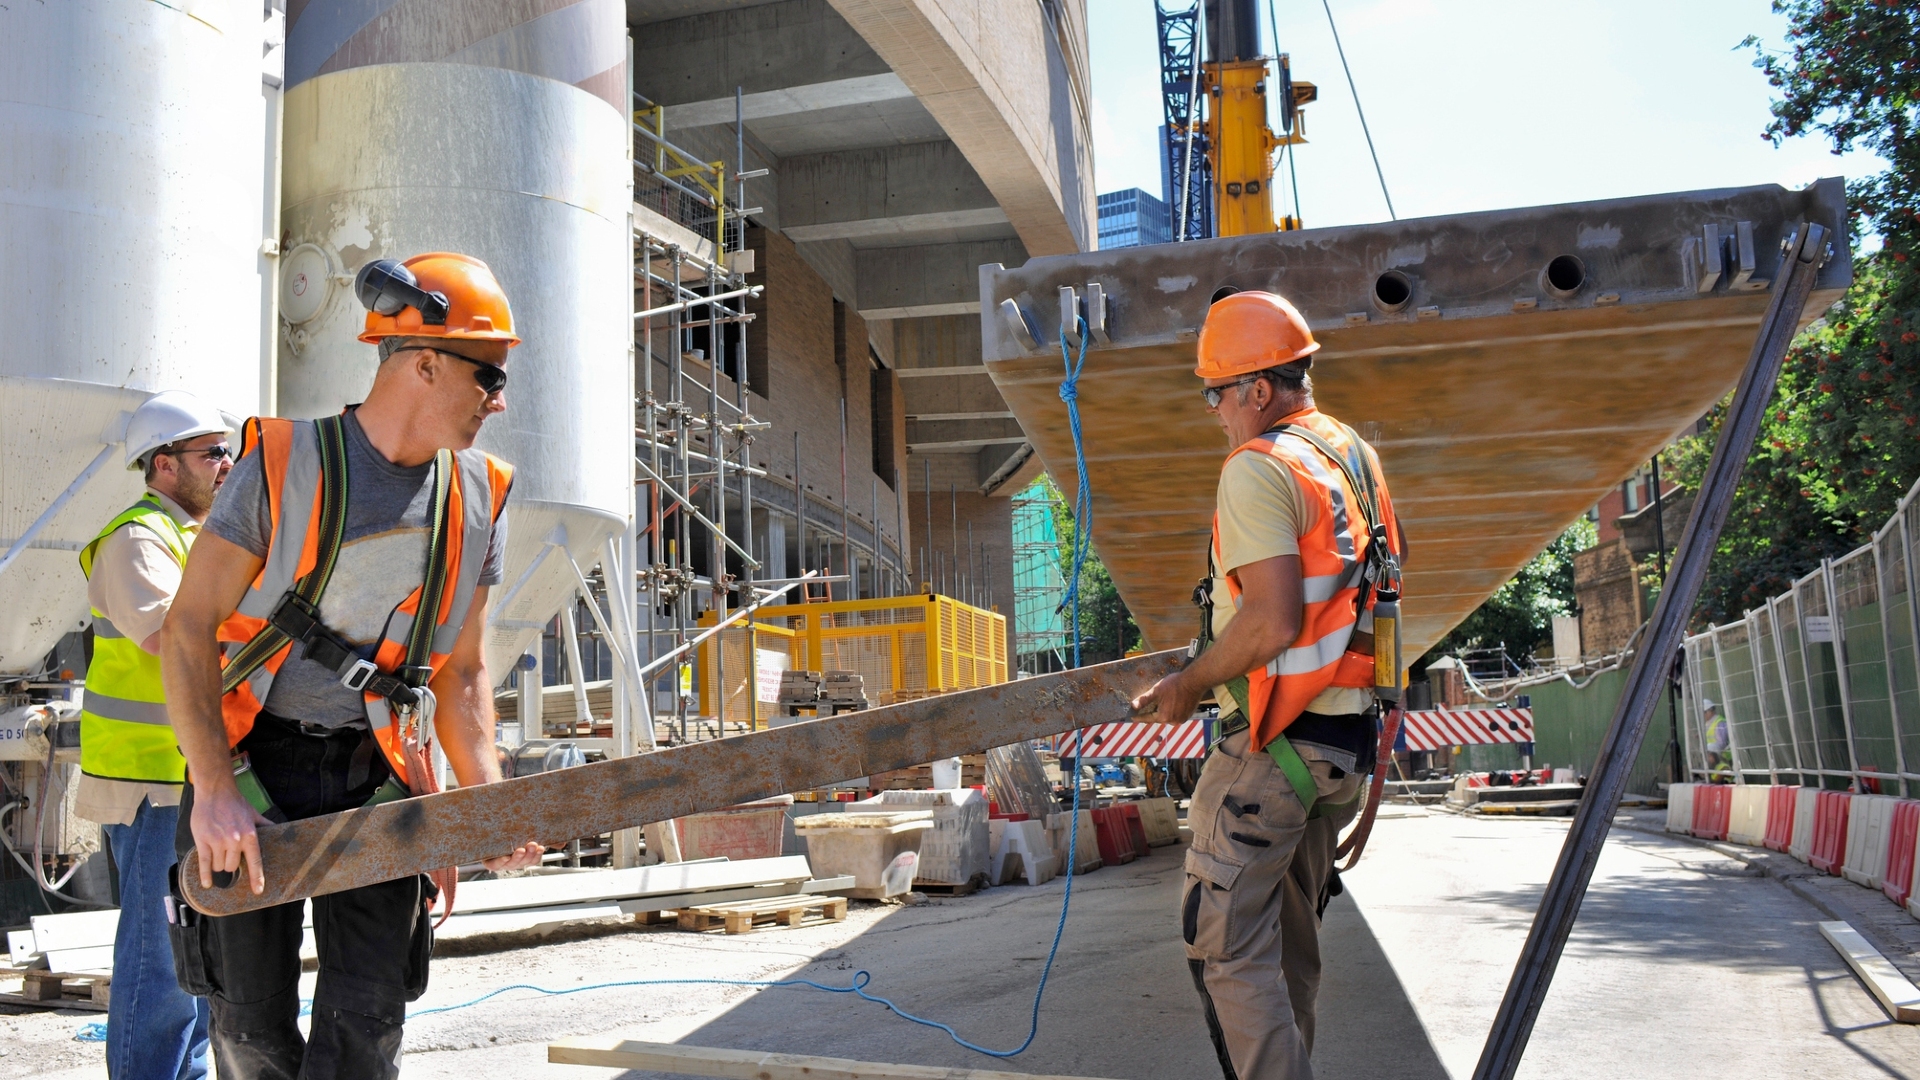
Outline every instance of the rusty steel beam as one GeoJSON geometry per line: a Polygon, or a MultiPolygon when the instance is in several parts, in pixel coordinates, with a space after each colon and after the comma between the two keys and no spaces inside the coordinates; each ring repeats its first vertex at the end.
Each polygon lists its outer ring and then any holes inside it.
{"type": "Polygon", "coordinates": [[[183,858],[179,878],[189,904],[206,915],[229,915],[496,856],[531,838],[554,843],[649,823],[1128,718],[1130,698],[1180,666],[1185,650],[1168,651],[759,732],[260,828],[259,835],[266,891],[257,897],[245,888],[245,867],[227,889],[200,889],[197,851],[183,858]]]}
{"type": "Polygon", "coordinates": [[[1200,575],[1225,441],[1196,391],[1194,342],[1209,305],[1224,289],[1265,289],[1284,293],[1302,310],[1322,345],[1312,373],[1320,407],[1353,426],[1378,448],[1410,546],[1403,601],[1405,660],[1416,659],[1569,525],[1734,387],[1782,270],[1781,241],[1803,220],[1826,226],[1837,250],[1792,320],[1804,325],[1839,297],[1850,279],[1843,182],[1828,178],[1796,192],[1769,185],[1509,210],[1034,258],[1018,268],[981,268],[982,345],[985,367],[1062,491],[1076,485],[1073,441],[1060,395],[1063,287],[1089,316],[1090,340],[1077,397],[1094,503],[1092,538],[1124,599],[1153,647],[1175,646],[1191,637],[1196,617],[1187,597],[1200,575]]]}

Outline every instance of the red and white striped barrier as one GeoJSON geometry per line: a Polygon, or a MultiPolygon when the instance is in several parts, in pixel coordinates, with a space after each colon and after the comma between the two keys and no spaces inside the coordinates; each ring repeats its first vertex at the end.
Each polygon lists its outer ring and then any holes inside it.
{"type": "Polygon", "coordinates": [[[1815,819],[1820,789],[1802,786],[1796,794],[1792,836],[1787,853],[1804,863],[1810,863],[1815,819]]]}
{"type": "Polygon", "coordinates": [[[1455,746],[1534,742],[1534,719],[1530,708],[1419,710],[1405,713],[1404,730],[1407,751],[1433,751],[1455,746]]]}
{"type": "Polygon", "coordinates": [[[1726,835],[1729,841],[1756,847],[1764,846],[1768,822],[1769,786],[1750,784],[1732,786],[1730,814],[1726,835]]]}
{"type": "Polygon", "coordinates": [[[1690,834],[1693,820],[1693,802],[1694,792],[1700,785],[1692,783],[1678,783],[1669,785],[1666,829],[1669,833],[1690,834]]]}
{"type": "Polygon", "coordinates": [[[1904,799],[1897,801],[1890,820],[1887,865],[1881,890],[1897,905],[1908,906],[1916,886],[1916,868],[1920,866],[1920,801],[1904,799]]]}
{"type": "Polygon", "coordinates": [[[1144,756],[1160,758],[1202,758],[1207,750],[1204,721],[1193,719],[1174,725],[1121,722],[1098,725],[1060,736],[1055,749],[1064,757],[1123,757],[1144,756]]]}
{"type": "Polygon", "coordinates": [[[1767,793],[1766,825],[1763,846],[1777,852],[1787,852],[1792,842],[1796,820],[1795,810],[1801,788],[1797,786],[1777,785],[1764,788],[1767,793]]]}
{"type": "Polygon", "coordinates": [[[1821,790],[1818,794],[1815,804],[1811,847],[1808,862],[1816,869],[1838,876],[1845,861],[1852,796],[1845,792],[1821,790]]]}
{"type": "Polygon", "coordinates": [[[1845,858],[1840,873],[1848,880],[1871,889],[1880,889],[1885,879],[1889,853],[1891,819],[1895,806],[1900,800],[1893,796],[1856,794],[1852,796],[1845,858]]]}
{"type": "Polygon", "coordinates": [[[1726,840],[1731,813],[1733,788],[1728,785],[1706,784],[1695,787],[1693,802],[1693,821],[1690,833],[1697,838],[1715,840],[1726,840]]]}

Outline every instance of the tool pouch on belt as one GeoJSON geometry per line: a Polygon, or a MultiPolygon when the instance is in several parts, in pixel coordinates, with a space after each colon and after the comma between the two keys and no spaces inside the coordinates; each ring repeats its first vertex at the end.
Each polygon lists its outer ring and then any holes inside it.
{"type": "Polygon", "coordinates": [[[218,987],[213,984],[204,942],[203,916],[188,904],[179,885],[179,866],[177,862],[168,869],[168,891],[164,901],[176,981],[184,993],[198,997],[206,997],[218,992],[218,987]]]}

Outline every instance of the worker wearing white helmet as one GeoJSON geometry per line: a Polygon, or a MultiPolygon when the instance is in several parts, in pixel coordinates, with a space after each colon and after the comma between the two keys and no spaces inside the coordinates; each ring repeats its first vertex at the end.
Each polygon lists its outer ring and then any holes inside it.
{"type": "Polygon", "coordinates": [[[114,947],[115,992],[109,1006],[107,1065],[113,1080],[197,1078],[207,1075],[208,1003],[183,992],[176,983],[164,912],[185,764],[168,721],[157,652],[160,630],[179,587],[187,554],[232,465],[227,422],[215,408],[185,391],[167,391],[151,397],[130,418],[125,442],[127,468],[143,472],[147,489],[134,504],[111,519],[79,557],[87,578],[94,641],[84,700],[78,815],[104,825],[121,890],[121,907],[114,947]]]}
{"type": "Polygon", "coordinates": [[[1710,782],[1727,782],[1731,776],[1728,770],[1732,760],[1730,730],[1725,716],[1717,703],[1708,697],[1701,701],[1706,740],[1705,750],[1710,782]]]}

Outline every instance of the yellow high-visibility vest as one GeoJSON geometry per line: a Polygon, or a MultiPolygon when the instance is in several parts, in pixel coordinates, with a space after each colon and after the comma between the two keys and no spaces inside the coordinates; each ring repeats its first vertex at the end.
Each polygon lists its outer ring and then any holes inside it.
{"type": "MultiPolygon", "coordinates": [[[[94,649],[87,675],[81,719],[81,770],[85,774],[106,779],[153,783],[183,784],[186,766],[167,716],[159,656],[147,652],[116,628],[107,616],[95,608],[93,615],[94,649]]],[[[113,519],[80,554],[81,569],[90,579],[97,548],[114,532],[127,524],[135,524],[157,535],[183,567],[193,539],[150,492],[113,519]]]]}

